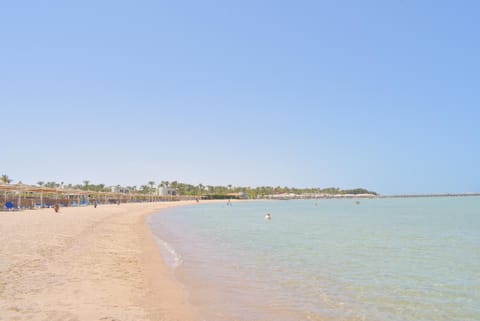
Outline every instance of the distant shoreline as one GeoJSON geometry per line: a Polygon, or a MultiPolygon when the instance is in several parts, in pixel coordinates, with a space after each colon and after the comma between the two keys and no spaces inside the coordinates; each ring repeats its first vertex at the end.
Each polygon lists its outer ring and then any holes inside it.
{"type": "Polygon", "coordinates": [[[445,194],[408,194],[386,195],[360,194],[343,194],[321,195],[314,196],[312,195],[273,195],[270,197],[266,197],[257,200],[298,200],[302,199],[304,200],[327,199],[364,199],[387,198],[420,198],[443,197],[476,197],[480,196],[480,193],[449,193],[445,194]]]}
{"type": "Polygon", "coordinates": [[[411,198],[432,197],[465,197],[476,196],[480,196],[480,193],[449,193],[445,194],[409,194],[389,195],[382,195],[376,196],[379,198],[411,198]]]}

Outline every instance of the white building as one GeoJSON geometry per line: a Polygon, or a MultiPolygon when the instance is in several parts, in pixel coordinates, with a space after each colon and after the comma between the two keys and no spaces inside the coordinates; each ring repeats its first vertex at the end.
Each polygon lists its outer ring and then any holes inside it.
{"type": "Polygon", "coordinates": [[[176,196],[177,194],[177,190],[173,188],[162,186],[161,185],[158,189],[158,195],[161,196],[176,196]]]}

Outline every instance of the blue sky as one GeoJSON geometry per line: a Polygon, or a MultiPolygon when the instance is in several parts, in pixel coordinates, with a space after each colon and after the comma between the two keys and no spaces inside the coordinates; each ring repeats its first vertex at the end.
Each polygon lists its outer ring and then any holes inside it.
{"type": "Polygon", "coordinates": [[[480,8],[476,1],[85,1],[12,1],[0,4],[0,117],[2,121],[0,172],[27,183],[52,180],[79,183],[86,179],[94,183],[141,185],[148,181],[175,180],[196,184],[273,185],[304,187],[365,187],[383,194],[408,193],[480,192],[480,94],[480,51],[478,15],[480,8]]]}

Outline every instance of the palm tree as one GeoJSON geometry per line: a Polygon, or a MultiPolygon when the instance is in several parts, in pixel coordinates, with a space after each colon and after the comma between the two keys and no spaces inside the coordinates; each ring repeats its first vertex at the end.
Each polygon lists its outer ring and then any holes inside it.
{"type": "Polygon", "coordinates": [[[43,181],[39,181],[38,183],[37,181],[37,185],[41,186],[40,187],[44,185],[44,182],[43,181]]]}
{"type": "Polygon", "coordinates": [[[11,180],[13,179],[11,179],[7,176],[9,175],[3,174],[0,179],[3,182],[1,183],[8,184],[13,181],[11,180]]]}
{"type": "MultiPolygon", "coordinates": [[[[1,180],[3,184],[8,184],[13,180],[11,179],[7,176],[9,175],[3,174],[0,179],[1,180]]],[[[5,204],[7,201],[7,191],[5,191],[4,194],[5,204]]]]}
{"type": "Polygon", "coordinates": [[[167,188],[169,187],[169,181],[161,181],[161,184],[160,185],[167,188]]]}
{"type": "Polygon", "coordinates": [[[85,190],[89,189],[88,188],[88,186],[90,182],[89,180],[84,180],[83,182],[85,186],[85,190]]]}
{"type": "Polygon", "coordinates": [[[200,183],[199,185],[198,183],[198,187],[200,195],[202,195],[203,190],[204,186],[204,185],[200,183]]]}
{"type": "Polygon", "coordinates": [[[51,188],[56,188],[58,187],[58,183],[57,183],[53,181],[49,182],[48,181],[45,185],[46,187],[51,188]]]}
{"type": "Polygon", "coordinates": [[[151,201],[153,201],[153,196],[155,183],[154,181],[150,181],[149,180],[148,185],[150,185],[151,201]]]}
{"type": "Polygon", "coordinates": [[[155,182],[154,181],[150,181],[149,180],[148,185],[150,185],[151,189],[153,189],[155,185],[155,182]]]}

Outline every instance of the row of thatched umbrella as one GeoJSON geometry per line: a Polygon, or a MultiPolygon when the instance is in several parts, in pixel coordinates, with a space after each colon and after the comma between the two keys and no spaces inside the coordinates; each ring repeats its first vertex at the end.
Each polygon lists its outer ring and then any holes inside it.
{"type": "Polygon", "coordinates": [[[109,200],[115,200],[119,202],[134,201],[155,201],[162,200],[162,197],[150,194],[136,193],[106,192],[84,190],[63,188],[52,188],[40,186],[35,186],[23,184],[0,184],[0,191],[4,196],[4,203],[7,203],[8,196],[15,195],[14,198],[17,198],[17,208],[22,208],[22,197],[25,199],[38,200],[40,207],[44,207],[44,198],[50,197],[57,201],[60,199],[77,199],[79,204],[81,199],[88,199],[107,202],[109,200]]]}

